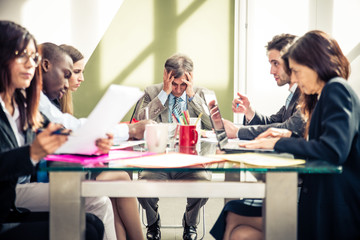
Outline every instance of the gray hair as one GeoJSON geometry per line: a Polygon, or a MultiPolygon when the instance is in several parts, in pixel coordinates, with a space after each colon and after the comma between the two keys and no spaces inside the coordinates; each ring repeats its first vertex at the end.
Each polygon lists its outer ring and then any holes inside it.
{"type": "Polygon", "coordinates": [[[189,73],[193,71],[193,61],[187,56],[183,54],[178,53],[173,55],[165,61],[165,68],[169,74],[170,71],[172,71],[172,76],[174,76],[174,78],[178,78],[185,74],[185,72],[188,72],[189,73]]]}

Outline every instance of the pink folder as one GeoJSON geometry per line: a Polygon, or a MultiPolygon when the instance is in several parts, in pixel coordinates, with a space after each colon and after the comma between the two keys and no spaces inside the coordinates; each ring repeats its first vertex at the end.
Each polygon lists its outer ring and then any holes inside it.
{"type": "Polygon", "coordinates": [[[148,152],[140,152],[121,150],[112,150],[108,153],[110,154],[105,154],[97,156],[76,155],[66,154],[47,155],[44,159],[50,161],[58,161],[76,163],[88,164],[99,163],[108,162],[114,160],[120,160],[125,159],[136,158],[151,155],[155,154],[154,153],[148,152]]]}

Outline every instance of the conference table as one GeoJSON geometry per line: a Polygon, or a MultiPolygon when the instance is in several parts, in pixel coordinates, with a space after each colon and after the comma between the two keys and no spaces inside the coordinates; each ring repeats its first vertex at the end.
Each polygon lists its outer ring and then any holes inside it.
{"type": "MultiPolygon", "coordinates": [[[[108,196],[113,197],[167,197],[216,198],[251,198],[264,199],[263,209],[264,223],[264,237],[268,240],[289,240],[297,238],[297,212],[298,190],[298,176],[302,174],[341,174],[342,169],[325,161],[308,161],[304,164],[282,167],[270,167],[254,166],[233,162],[218,162],[178,168],[153,168],[106,164],[85,164],[56,161],[48,161],[46,166],[42,166],[39,170],[48,172],[50,183],[50,240],[64,239],[81,240],[85,239],[85,220],[84,197],[108,196]],[[144,180],[122,181],[102,181],[86,180],[85,174],[103,171],[120,171],[137,172],[142,170],[157,171],[199,171],[205,169],[213,173],[225,173],[225,181],[207,181],[179,180],[155,181],[144,180]],[[240,174],[247,172],[263,175],[265,180],[252,182],[241,181],[240,174]]],[[[201,142],[196,150],[190,153],[201,155],[216,154],[218,151],[216,143],[201,142]]],[[[143,146],[138,146],[135,150],[142,151],[143,146]]]]}

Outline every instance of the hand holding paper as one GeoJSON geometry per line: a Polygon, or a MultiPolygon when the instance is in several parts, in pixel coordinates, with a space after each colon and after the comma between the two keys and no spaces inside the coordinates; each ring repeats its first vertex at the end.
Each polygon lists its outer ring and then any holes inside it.
{"type": "Polygon", "coordinates": [[[102,98],[98,103],[89,116],[86,122],[70,136],[68,141],[55,152],[58,153],[80,154],[89,155],[96,154],[98,149],[95,144],[95,141],[100,138],[105,138],[107,133],[112,131],[115,126],[125,115],[141,96],[144,93],[137,88],[117,85],[110,85],[110,86],[102,98]]]}

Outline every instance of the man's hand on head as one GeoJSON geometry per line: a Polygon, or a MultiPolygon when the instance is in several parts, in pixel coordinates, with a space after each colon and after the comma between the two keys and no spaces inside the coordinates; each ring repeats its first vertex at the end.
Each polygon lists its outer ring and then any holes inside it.
{"type": "Polygon", "coordinates": [[[144,138],[144,133],[146,124],[152,124],[156,123],[155,121],[151,120],[142,120],[136,123],[133,123],[128,125],[129,127],[129,139],[134,139],[139,140],[144,138]]]}
{"type": "Polygon", "coordinates": [[[173,71],[167,72],[166,68],[164,68],[163,79],[163,90],[169,95],[171,93],[172,89],[172,83],[174,79],[174,76],[172,76],[173,71]]]}
{"type": "Polygon", "coordinates": [[[195,94],[193,88],[193,74],[194,73],[190,72],[191,73],[185,72],[185,74],[187,78],[187,81],[186,79],[182,79],[184,83],[186,83],[187,84],[186,93],[188,97],[192,98],[195,94]]]}

